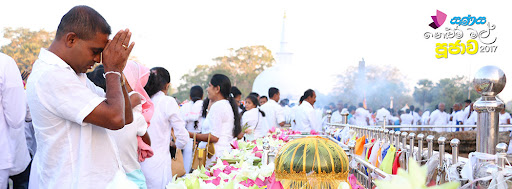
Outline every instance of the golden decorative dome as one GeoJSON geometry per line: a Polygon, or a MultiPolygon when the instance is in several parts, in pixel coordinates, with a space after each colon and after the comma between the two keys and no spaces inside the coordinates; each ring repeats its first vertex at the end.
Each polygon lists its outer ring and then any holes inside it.
{"type": "Polygon", "coordinates": [[[276,157],[275,162],[275,173],[276,177],[282,184],[286,188],[337,188],[340,182],[346,182],[349,174],[349,161],[347,155],[339,145],[328,139],[317,136],[313,136],[292,140],[282,147],[276,157]]]}

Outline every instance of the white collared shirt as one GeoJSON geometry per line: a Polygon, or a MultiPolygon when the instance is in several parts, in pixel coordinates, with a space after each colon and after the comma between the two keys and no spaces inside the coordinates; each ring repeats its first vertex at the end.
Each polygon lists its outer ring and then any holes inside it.
{"type": "MultiPolygon", "coordinates": [[[[442,113],[441,111],[437,109],[431,113],[430,118],[430,125],[448,125],[449,120],[450,116],[449,114],[443,111],[442,113]]],[[[432,130],[439,132],[447,131],[451,131],[453,129],[449,128],[435,128],[432,130]]]]}
{"type": "Polygon", "coordinates": [[[269,98],[267,103],[266,103],[259,108],[266,113],[265,119],[266,119],[268,124],[268,128],[266,129],[269,129],[273,127],[280,128],[279,123],[284,122],[285,120],[283,109],[275,100],[269,98]]]}
{"type": "Polygon", "coordinates": [[[365,109],[361,107],[360,107],[356,109],[354,116],[355,121],[356,125],[361,126],[367,126],[368,124],[369,123],[365,120],[370,116],[370,113],[365,109]]]}
{"type": "Polygon", "coordinates": [[[312,105],[308,102],[307,101],[303,101],[299,108],[298,112],[295,119],[296,121],[296,125],[294,129],[298,131],[305,132],[309,132],[312,130],[314,130],[318,132],[322,131],[321,125],[317,117],[316,112],[312,105]]]}
{"type": "Polygon", "coordinates": [[[377,121],[384,121],[384,116],[386,116],[386,119],[390,119],[391,118],[391,114],[387,109],[383,108],[382,108],[376,111],[376,117],[377,121]]]}
{"type": "Polygon", "coordinates": [[[38,59],[34,64],[27,85],[27,97],[38,147],[32,165],[29,188],[41,187],[39,188],[105,188],[120,168],[119,158],[116,147],[105,128],[83,122],[84,118],[90,114],[97,106],[105,100],[105,94],[103,90],[95,85],[87,78],[85,73],[76,74],[70,66],[56,55],[45,49],[41,49],[38,59]]]}
{"type": "Polygon", "coordinates": [[[5,169],[19,169],[20,166],[24,170],[30,161],[24,135],[24,125],[26,110],[26,101],[20,72],[14,60],[10,57],[0,52],[0,98],[1,102],[0,115],[0,147],[1,151],[0,160],[0,170],[5,169]],[[28,163],[26,161],[28,155],[28,163]]]}
{"type": "Polygon", "coordinates": [[[146,183],[148,188],[164,188],[171,181],[172,177],[171,170],[172,170],[171,163],[171,158],[169,149],[169,145],[171,140],[171,128],[174,129],[174,134],[176,137],[176,147],[179,149],[184,149],[189,140],[189,134],[185,127],[185,123],[181,118],[179,114],[179,106],[174,98],[166,95],[161,90],[151,97],[151,100],[154,104],[155,111],[151,120],[151,125],[148,127],[147,132],[151,139],[152,147],[154,154],[151,158],[146,159],[141,165],[142,170],[146,178],[146,183]]]}

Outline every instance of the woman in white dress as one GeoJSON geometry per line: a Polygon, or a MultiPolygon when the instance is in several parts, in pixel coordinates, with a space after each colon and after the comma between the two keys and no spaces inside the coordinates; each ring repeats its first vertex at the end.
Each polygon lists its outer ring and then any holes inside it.
{"type": "MultiPolygon", "coordinates": [[[[230,91],[231,89],[231,82],[227,76],[220,74],[215,74],[210,81],[209,86],[207,89],[209,102],[209,108],[205,119],[202,126],[209,127],[210,133],[196,134],[196,141],[208,141],[208,136],[210,135],[210,142],[214,143],[215,153],[212,158],[208,159],[206,165],[208,166],[215,162],[217,157],[220,157],[226,151],[230,152],[232,148],[230,144],[235,137],[240,138],[243,136],[238,110],[238,106],[236,104],[230,91]]],[[[195,133],[189,132],[189,137],[193,138],[195,133]]]]}
{"type": "Polygon", "coordinates": [[[141,163],[142,170],[146,178],[147,188],[150,189],[163,189],[172,179],[173,175],[171,172],[171,157],[169,149],[170,145],[174,145],[179,149],[183,149],[188,141],[188,132],[185,127],[185,122],[179,117],[179,107],[175,99],[165,95],[170,85],[170,76],[168,71],[161,67],[151,68],[149,80],[145,88],[152,101],[154,104],[155,110],[151,121],[151,125],[147,131],[151,138],[152,145],[151,146],[154,152],[153,157],[147,159],[141,163]],[[175,144],[171,143],[171,129],[173,129],[176,137],[175,144]]]}
{"type": "Polygon", "coordinates": [[[242,125],[245,126],[246,124],[250,127],[245,130],[245,136],[247,141],[252,141],[258,138],[264,137],[266,134],[268,130],[266,130],[267,126],[267,122],[264,120],[265,114],[264,112],[259,109],[259,102],[256,96],[250,95],[245,99],[245,105],[246,111],[243,112],[242,119],[242,125]]]}
{"type": "MultiPolygon", "coordinates": [[[[191,88],[190,93],[190,101],[182,105],[180,109],[180,113],[181,117],[186,123],[186,129],[190,132],[197,133],[201,133],[201,129],[203,119],[201,119],[202,110],[203,104],[203,89],[199,86],[196,85],[191,88]]],[[[193,139],[189,139],[189,141],[186,146],[183,150],[183,160],[185,171],[188,173],[191,169],[192,162],[193,156],[193,139]]]]}

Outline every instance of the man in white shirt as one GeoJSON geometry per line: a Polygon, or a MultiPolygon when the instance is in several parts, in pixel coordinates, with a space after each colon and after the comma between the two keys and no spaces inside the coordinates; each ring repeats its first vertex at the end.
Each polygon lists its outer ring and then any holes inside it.
{"type": "Polygon", "coordinates": [[[421,124],[424,125],[428,125],[428,121],[430,117],[430,112],[431,111],[425,110],[421,116],[421,124]]]}
{"type": "Polygon", "coordinates": [[[363,107],[363,103],[359,103],[358,106],[359,106],[355,111],[354,117],[356,125],[359,126],[368,126],[369,124],[369,112],[365,109],[363,107]]]}
{"type": "MultiPolygon", "coordinates": [[[[410,109],[406,109],[406,112],[401,115],[400,114],[401,125],[413,125],[413,121],[414,119],[412,115],[411,116],[411,111],[410,109]]],[[[404,128],[407,130],[415,130],[415,128],[404,128]]]]}
{"type": "MultiPolygon", "coordinates": [[[[505,110],[505,105],[504,108],[500,111],[499,116],[499,125],[510,125],[511,121],[511,115],[507,112],[505,110]]],[[[501,128],[500,126],[500,131],[506,131],[511,129],[508,128],[503,128],[505,127],[501,128]]]]}
{"type": "Polygon", "coordinates": [[[382,105],[380,109],[376,111],[376,114],[377,124],[380,125],[386,120],[388,120],[388,123],[385,124],[389,124],[389,121],[391,118],[391,113],[383,106],[382,105]],[[384,120],[384,115],[385,117],[385,119],[384,120]]]}
{"type": "Polygon", "coordinates": [[[266,118],[268,125],[267,123],[268,129],[274,127],[278,128],[284,126],[285,122],[285,117],[283,112],[283,108],[277,103],[279,101],[280,97],[279,89],[275,88],[276,87],[271,87],[268,92],[269,94],[269,100],[263,105],[262,105],[260,109],[264,112],[265,112],[265,120],[266,118]]]}
{"type": "Polygon", "coordinates": [[[43,48],[34,64],[32,72],[27,83],[27,97],[33,123],[37,145],[37,151],[33,160],[29,188],[105,188],[113,179],[115,174],[122,169],[117,149],[106,129],[117,130],[134,121],[129,98],[124,84],[125,80],[121,75],[134,44],[130,44],[131,32],[124,30],[119,31],[112,40],[108,39],[111,32],[110,27],[104,18],[92,8],[85,6],[76,6],[63,16],[57,30],[55,39],[47,50],[43,48]],[[87,77],[85,72],[98,62],[103,62],[106,80],[106,95],[101,88],[94,85],[87,77]]]}
{"type": "Polygon", "coordinates": [[[301,96],[299,101],[298,105],[297,105],[293,107],[292,106],[291,113],[291,128],[292,130],[296,130],[297,121],[296,120],[297,115],[300,113],[300,106],[302,103],[304,99],[304,96],[301,96]]]}
{"type": "Polygon", "coordinates": [[[466,120],[469,118],[471,110],[472,103],[470,99],[464,101],[463,116],[463,124],[465,124],[466,120]]]}
{"type": "Polygon", "coordinates": [[[344,107],[343,103],[341,100],[337,102],[336,107],[336,111],[334,111],[331,115],[331,123],[342,123],[342,118],[341,113],[344,107]]]}
{"type": "MultiPolygon", "coordinates": [[[[431,113],[429,123],[431,125],[448,125],[449,120],[450,116],[449,114],[445,112],[445,104],[443,103],[439,103],[438,105],[438,109],[437,109],[431,113]]],[[[447,131],[447,129],[441,128],[434,128],[433,130],[438,132],[442,132],[447,131]]]]}
{"type": "Polygon", "coordinates": [[[28,165],[30,158],[25,140],[24,129],[24,123],[26,111],[26,101],[20,72],[14,60],[10,57],[0,52],[0,98],[1,102],[0,115],[0,166],[0,188],[7,187],[9,178],[9,176],[13,174],[13,171],[17,171],[14,174],[20,174],[28,165]],[[21,143],[25,144],[24,148],[20,148],[21,143]]]}
{"type": "Polygon", "coordinates": [[[313,106],[316,101],[316,96],[315,92],[311,89],[308,89],[304,94],[304,100],[300,106],[299,109],[299,113],[297,114],[296,121],[297,125],[295,127],[296,130],[304,132],[309,132],[312,130],[318,131],[316,132],[322,131],[321,125],[317,117],[316,112],[313,106]]]}

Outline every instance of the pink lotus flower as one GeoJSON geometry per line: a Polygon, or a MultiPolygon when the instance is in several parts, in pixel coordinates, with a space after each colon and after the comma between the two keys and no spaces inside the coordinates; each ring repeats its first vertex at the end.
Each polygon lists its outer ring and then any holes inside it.
{"type": "Polygon", "coordinates": [[[256,152],[255,155],[257,157],[262,158],[262,153],[260,152],[256,152]]]}
{"type": "Polygon", "coordinates": [[[310,133],[312,135],[318,135],[319,133],[314,130],[311,130],[310,133]]]}
{"type": "Polygon", "coordinates": [[[213,177],[219,177],[217,176],[221,173],[219,172],[223,172],[219,169],[215,169],[214,171],[213,169],[213,177]]]}
{"type": "Polygon", "coordinates": [[[258,149],[257,145],[254,149],[253,147],[253,152],[251,153],[257,153],[255,152],[260,151],[262,150],[258,149]]]}
{"type": "Polygon", "coordinates": [[[278,181],[274,182],[273,182],[268,185],[267,184],[267,189],[284,189],[284,188],[280,182],[278,181]]]}
{"type": "Polygon", "coordinates": [[[238,142],[238,140],[234,140],[232,144],[231,145],[233,149],[239,149],[238,142]]]}
{"type": "Polygon", "coordinates": [[[274,133],[276,129],[277,128],[273,127],[269,130],[271,133],[274,133]]]}
{"type": "Polygon", "coordinates": [[[262,187],[266,185],[264,181],[263,181],[259,178],[258,177],[255,181],[255,183],[258,187],[262,187]]]}
{"type": "Polygon", "coordinates": [[[210,180],[206,180],[204,181],[206,184],[211,183],[215,185],[216,186],[218,186],[220,184],[221,178],[219,177],[214,178],[216,179],[210,180]]]}

